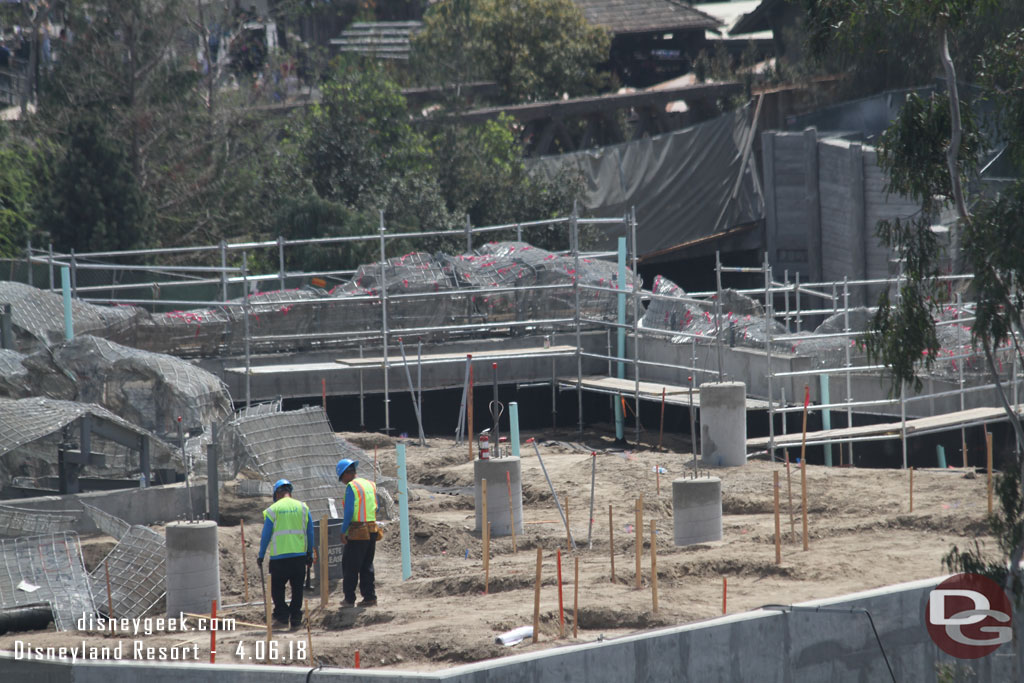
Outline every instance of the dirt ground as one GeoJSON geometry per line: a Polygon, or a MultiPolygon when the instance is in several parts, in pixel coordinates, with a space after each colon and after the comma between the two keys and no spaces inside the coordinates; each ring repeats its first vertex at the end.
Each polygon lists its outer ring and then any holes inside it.
{"type": "MultiPolygon", "coordinates": [[[[909,474],[905,471],[807,467],[810,549],[801,550],[800,469],[791,470],[796,536],[791,536],[785,467],[754,460],[745,467],[711,471],[723,479],[723,541],[676,548],[673,542],[671,482],[693,469],[687,439],[666,437],[666,449],[615,450],[610,435],[597,429],[576,445],[576,432],[536,432],[542,455],[559,498],[569,497],[570,525],[579,550],[566,552],[566,534],[532,447],[523,447],[522,469],[524,533],[516,538],[517,553],[510,537],[492,538],[488,590],[485,594],[482,539],[475,531],[473,496],[410,490],[412,578],[402,581],[398,521],[389,524],[375,561],[379,607],[340,610],[340,588],[321,610],[319,597],[307,592],[314,657],[322,665],[351,667],[358,649],[361,667],[428,670],[512,654],[610,638],[664,626],[683,624],[753,609],[768,603],[795,603],[944,574],[941,558],[954,544],[993,543],[985,534],[986,478],[972,470],[918,470],[913,473],[913,513],[909,509],[909,474]],[[532,623],[537,547],[543,548],[540,640],[507,647],[494,643],[497,634],[532,623]],[[783,538],[781,565],[775,563],[772,470],[780,471],[783,538]],[[642,589],[635,589],[634,500],[643,496],[642,589]],[[658,612],[652,610],[650,520],[656,523],[658,612]],[[592,547],[587,545],[592,449],[597,451],[592,547]],[[561,547],[565,635],[560,635],[556,554],[561,547]],[[578,638],[573,639],[574,562],[578,557],[578,638]],[[609,504],[613,514],[615,581],[610,580],[609,504]],[[727,581],[727,602],[723,605],[723,581],[727,581]]],[[[234,496],[230,484],[221,497],[220,562],[222,615],[253,625],[218,634],[217,662],[252,662],[265,635],[263,604],[230,607],[244,602],[239,519],[245,519],[250,596],[258,601],[261,585],[254,571],[261,511],[269,501],[234,496]]],[[[473,487],[473,470],[464,444],[456,447],[450,440],[430,439],[426,448],[408,444],[409,482],[442,487],[473,487]]],[[[31,641],[33,647],[80,644],[110,646],[117,636],[52,631],[0,635],[0,649],[13,649],[15,640],[31,641]]],[[[341,435],[372,453],[375,444],[383,475],[396,474],[394,440],[375,434],[346,433],[341,435]]],[[[305,665],[306,631],[275,633],[277,665],[305,665]]],[[[209,661],[209,634],[171,632],[146,637],[146,646],[198,645],[198,661],[209,661]]],[[[113,543],[109,538],[82,539],[86,562],[91,568],[113,543]]]]}

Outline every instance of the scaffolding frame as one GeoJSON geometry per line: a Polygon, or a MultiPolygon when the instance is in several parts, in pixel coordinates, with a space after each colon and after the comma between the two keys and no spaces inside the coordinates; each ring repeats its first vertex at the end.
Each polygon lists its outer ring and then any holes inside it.
{"type": "MultiPolygon", "coordinates": [[[[246,406],[250,405],[251,345],[300,338],[313,343],[358,344],[361,357],[365,346],[379,344],[384,382],[385,431],[390,432],[392,338],[415,335],[550,330],[574,333],[577,382],[578,428],[583,428],[582,381],[584,359],[629,365],[635,385],[632,398],[636,440],[640,440],[640,384],[645,367],[672,371],[692,388],[707,379],[725,380],[724,345],[736,332],[736,319],[723,308],[723,277],[758,276],[762,286],[731,289],[735,294],[763,299],[763,351],[769,368],[766,377],[770,443],[766,453],[775,460],[774,438],[778,416],[785,431],[785,415],[803,409],[786,401],[784,384],[802,374],[824,381],[839,374],[846,380],[843,399],[810,405],[808,411],[845,411],[847,424],[852,424],[854,408],[869,412],[899,408],[901,425],[906,423],[908,405],[958,395],[962,410],[971,393],[990,391],[995,385],[965,378],[963,365],[975,356],[963,350],[961,325],[970,320],[959,315],[970,310],[957,293],[957,319],[940,321],[940,326],[954,325],[957,351],[940,359],[954,363],[958,382],[956,391],[932,391],[909,397],[905,389],[887,400],[858,398],[850,387],[857,376],[885,371],[881,366],[868,365],[850,351],[861,335],[850,326],[851,290],[859,288],[898,288],[903,277],[811,282],[785,270],[781,282],[775,278],[766,252],[760,267],[726,266],[716,252],[716,290],[671,296],[643,289],[637,274],[637,221],[634,209],[621,218],[581,218],[574,212],[569,217],[484,227],[467,224],[463,230],[443,230],[418,233],[389,233],[382,213],[376,235],[253,242],[153,250],[60,255],[27,247],[27,261],[50,265],[50,288],[54,288],[53,269],[61,264],[71,266],[73,288],[76,268],[109,267],[88,263],[97,259],[132,256],[185,255],[217,251],[222,265],[176,269],[182,279],[176,283],[147,283],[74,289],[78,293],[148,287],[220,283],[222,301],[206,303],[212,309],[242,308],[245,325],[262,302],[247,296],[241,301],[228,301],[228,286],[241,284],[248,293],[250,284],[276,280],[283,289],[292,277],[353,275],[359,271],[286,272],[287,248],[378,241],[380,287],[371,293],[288,302],[295,306],[341,302],[380,306],[379,329],[323,333],[254,334],[247,328],[243,334],[246,363],[246,406]],[[588,224],[621,230],[627,237],[632,282],[629,292],[633,321],[620,322],[585,314],[582,305],[590,295],[616,297],[623,292],[617,285],[585,283],[575,276],[569,283],[459,288],[448,291],[406,293],[389,291],[385,270],[389,240],[464,236],[468,253],[473,251],[474,237],[515,229],[518,241],[526,228],[565,230],[568,249],[555,253],[571,259],[577,276],[582,261],[610,257],[613,252],[582,253],[579,247],[579,227],[588,224]],[[573,300],[573,317],[551,317],[430,325],[403,326],[392,321],[388,308],[407,302],[428,302],[436,297],[469,297],[508,293],[521,293],[563,291],[573,300]],[[842,359],[812,371],[777,370],[774,364],[781,344],[826,343],[826,351],[839,351],[827,344],[843,339],[842,359]],[[658,328],[646,323],[642,304],[658,302],[688,305],[704,310],[710,324],[705,332],[658,328]],[[689,363],[665,363],[640,358],[639,348],[645,336],[690,344],[689,363]],[[248,273],[248,253],[272,248],[278,253],[278,273],[260,274],[248,273]],[[607,354],[582,350],[582,329],[606,329],[609,341],[607,354]],[[842,331],[809,335],[804,328],[810,318],[842,315],[842,331]],[[632,344],[632,358],[611,353],[612,330],[623,330],[632,344]],[[229,253],[242,253],[242,269],[226,266],[229,253]]],[[[1006,380],[1012,388],[1014,406],[1018,405],[1019,375],[1015,356],[1006,380]]],[[[971,274],[940,276],[950,287],[970,281],[971,274]]],[[[847,460],[853,463],[853,443],[871,438],[836,438],[835,443],[848,443],[847,460]]],[[[552,368],[552,415],[557,415],[554,403],[557,379],[552,368]]],[[[204,304],[182,299],[159,302],[186,305],[204,304]]],[[[153,304],[147,299],[117,300],[121,303],[153,304]]],[[[906,428],[901,436],[906,467],[906,428]]],[[[360,388],[361,425],[364,393],[360,388]]],[[[360,368],[360,387],[366,369],[360,368]]],[[[158,272],[176,272],[168,267],[158,272]]]]}

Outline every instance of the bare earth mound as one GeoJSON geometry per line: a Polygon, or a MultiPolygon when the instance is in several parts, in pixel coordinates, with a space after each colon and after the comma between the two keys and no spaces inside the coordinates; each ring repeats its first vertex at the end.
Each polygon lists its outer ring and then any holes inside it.
{"type": "MultiPolygon", "coordinates": [[[[492,538],[489,589],[485,595],[481,539],[474,529],[473,495],[410,490],[413,578],[402,582],[397,519],[389,524],[375,561],[379,607],[340,611],[340,589],[320,611],[318,596],[307,592],[307,606],[312,612],[312,644],[316,660],[325,665],[351,667],[357,649],[363,666],[426,670],[572,643],[573,561],[579,557],[579,643],[719,616],[723,608],[723,579],[727,580],[727,612],[736,613],[771,603],[793,603],[944,574],[941,559],[954,543],[963,547],[977,538],[991,546],[983,520],[987,509],[985,475],[959,469],[914,471],[913,513],[909,511],[909,474],[905,471],[812,467],[807,469],[811,549],[801,551],[800,470],[791,470],[796,534],[791,537],[785,467],[755,460],[745,467],[711,471],[723,479],[724,541],[677,548],[673,544],[671,481],[692,470],[691,454],[650,450],[614,452],[607,436],[589,432],[584,447],[571,447],[575,432],[536,432],[544,462],[560,499],[568,495],[570,523],[579,551],[566,553],[566,535],[533,448],[523,447],[522,473],[525,527],[513,554],[511,537],[492,538]],[[496,634],[532,623],[536,548],[544,548],[540,643],[505,647],[494,643],[496,634]],[[782,565],[775,564],[772,470],[780,469],[783,542],[782,565]],[[642,590],[635,590],[634,500],[643,495],[642,590]],[[649,520],[656,520],[659,612],[652,612],[649,520]],[[560,637],[555,551],[561,547],[566,637],[560,637]],[[596,450],[597,481],[591,547],[587,546],[592,448],[596,450]],[[615,581],[611,580],[608,507],[613,505],[615,581]],[[655,467],[664,467],[658,494],[655,467]]],[[[263,506],[270,500],[235,497],[231,484],[221,495],[220,563],[223,615],[256,625],[264,620],[262,604],[230,608],[244,600],[238,519],[245,519],[250,595],[254,602],[260,595],[259,577],[253,574],[263,506]]],[[[472,488],[473,472],[466,446],[435,438],[426,449],[408,444],[409,484],[472,488]]],[[[251,662],[264,630],[239,625],[236,631],[218,633],[217,662],[251,662]]],[[[33,647],[80,644],[111,646],[118,637],[49,631],[0,636],[0,649],[13,650],[15,640],[31,641],[33,647]]],[[[396,469],[393,441],[375,434],[343,434],[372,453],[376,442],[382,473],[393,477],[396,469]]],[[[199,645],[199,661],[208,661],[209,633],[172,633],[145,636],[146,646],[199,645]]],[[[278,664],[304,665],[298,643],[307,639],[304,631],[276,633],[278,664]]],[[[108,538],[82,540],[89,569],[111,545],[108,538]]],[[[685,441],[672,441],[677,451],[690,450],[685,441]]]]}

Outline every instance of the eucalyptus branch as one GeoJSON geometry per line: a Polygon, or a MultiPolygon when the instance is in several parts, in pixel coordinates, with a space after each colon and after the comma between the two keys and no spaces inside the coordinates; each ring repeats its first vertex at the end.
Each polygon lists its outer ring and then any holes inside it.
{"type": "Polygon", "coordinates": [[[953,197],[958,214],[965,223],[971,219],[964,200],[963,190],[958,165],[958,155],[963,135],[960,111],[960,103],[955,68],[950,56],[948,44],[948,31],[943,27],[942,34],[942,47],[940,55],[948,82],[951,123],[951,135],[949,147],[946,154],[953,197]]]}

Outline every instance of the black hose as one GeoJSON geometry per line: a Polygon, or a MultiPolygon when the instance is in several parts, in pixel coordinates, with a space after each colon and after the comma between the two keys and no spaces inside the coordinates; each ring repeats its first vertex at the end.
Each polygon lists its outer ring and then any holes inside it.
{"type": "Polygon", "coordinates": [[[34,603],[27,605],[0,610],[0,635],[10,632],[29,631],[46,629],[53,620],[52,607],[47,603],[34,603]]]}

